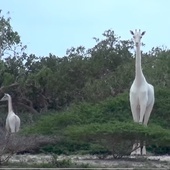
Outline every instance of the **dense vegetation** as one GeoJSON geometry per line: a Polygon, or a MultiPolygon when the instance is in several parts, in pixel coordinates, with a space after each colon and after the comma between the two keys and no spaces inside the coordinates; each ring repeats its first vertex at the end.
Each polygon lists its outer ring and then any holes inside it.
{"type": "MultiPolygon", "coordinates": [[[[170,110],[170,50],[162,47],[153,48],[148,52],[142,54],[142,65],[144,73],[147,79],[155,88],[155,94],[156,100],[152,114],[147,128],[137,125],[132,122],[132,117],[129,105],[128,92],[134,78],[134,55],[132,52],[133,42],[127,40],[123,40],[115,34],[113,30],[106,30],[103,34],[103,39],[94,38],[96,45],[88,50],[84,46],[72,47],[66,51],[66,55],[60,58],[52,54],[48,56],[37,56],[33,54],[28,55],[23,50],[27,47],[22,45],[19,34],[13,30],[10,24],[10,18],[7,18],[1,14],[0,18],[1,46],[0,53],[1,57],[0,64],[0,96],[3,96],[4,92],[9,93],[13,99],[14,110],[21,116],[22,128],[26,134],[34,133],[38,134],[59,136],[62,140],[55,145],[47,145],[41,149],[44,151],[69,154],[71,152],[78,152],[83,151],[87,153],[108,153],[112,152],[113,155],[117,156],[121,141],[123,147],[127,146],[131,147],[132,142],[137,138],[148,141],[149,145],[151,151],[157,153],[170,153],[170,147],[169,145],[170,141],[170,110]],[[113,143],[117,148],[112,148],[113,143]]],[[[5,103],[1,103],[1,108],[2,116],[0,122],[4,127],[4,109],[5,103]]],[[[130,154],[127,147],[127,153],[122,154],[130,154]]]]}

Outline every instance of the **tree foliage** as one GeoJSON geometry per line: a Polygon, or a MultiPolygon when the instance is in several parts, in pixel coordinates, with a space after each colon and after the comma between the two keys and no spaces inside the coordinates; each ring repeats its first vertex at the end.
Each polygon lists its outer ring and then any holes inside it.
{"type": "MultiPolygon", "coordinates": [[[[103,39],[94,38],[96,45],[88,50],[82,46],[76,47],[78,48],[73,47],[67,50],[67,55],[60,58],[52,54],[45,56],[39,57],[32,54],[28,55],[21,51],[14,50],[15,54],[6,55],[5,60],[1,60],[0,64],[1,68],[0,72],[1,78],[0,77],[1,92],[9,92],[15,100],[16,110],[25,109],[35,113],[50,110],[59,110],[70,105],[72,103],[84,101],[97,103],[111,96],[115,96],[123,92],[128,91],[134,77],[134,59],[131,50],[133,46],[132,42],[128,40],[121,40],[120,37],[116,36],[113,30],[108,30],[103,33],[103,39]]],[[[170,54],[168,49],[157,48],[153,48],[149,53],[143,54],[143,66],[147,79],[156,87],[169,87],[169,65],[170,59],[169,54],[170,54]]],[[[21,44],[20,38],[17,32],[14,32],[10,24],[10,18],[5,18],[2,14],[0,18],[1,26],[1,32],[3,40],[1,46],[3,53],[7,52],[10,48],[12,50],[16,45],[21,44]]]]}

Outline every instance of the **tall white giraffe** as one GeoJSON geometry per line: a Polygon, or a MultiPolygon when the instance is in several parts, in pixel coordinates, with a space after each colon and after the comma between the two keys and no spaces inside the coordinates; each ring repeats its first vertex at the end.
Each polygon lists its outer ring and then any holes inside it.
{"type": "Polygon", "coordinates": [[[10,95],[5,93],[5,95],[3,97],[0,101],[8,101],[8,114],[6,120],[6,129],[8,134],[10,133],[14,133],[19,131],[20,125],[20,118],[13,112],[12,105],[12,99],[10,95]]]}
{"type": "MultiPolygon", "coordinates": [[[[145,33],[145,31],[141,33],[139,29],[139,31],[135,30],[135,32],[131,31],[129,32],[133,35],[133,39],[136,47],[136,54],[135,73],[135,78],[132,85],[130,89],[130,104],[133,118],[134,122],[136,122],[144,125],[147,126],[153,106],[155,101],[154,92],[154,87],[146,81],[146,80],[142,71],[141,62],[141,49],[140,51],[141,43],[141,39],[142,37],[145,33]]],[[[133,149],[134,151],[130,154],[133,155],[146,155],[146,149],[145,145],[142,147],[140,147],[140,143],[137,143],[133,145],[133,149]],[[139,148],[135,150],[134,149],[134,148],[139,148]]]]}

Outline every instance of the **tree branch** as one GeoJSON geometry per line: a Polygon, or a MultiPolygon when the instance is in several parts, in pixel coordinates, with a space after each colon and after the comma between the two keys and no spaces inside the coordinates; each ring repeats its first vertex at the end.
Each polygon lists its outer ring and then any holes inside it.
{"type": "Polygon", "coordinates": [[[27,105],[23,103],[19,102],[17,102],[17,104],[28,110],[32,113],[35,114],[39,114],[39,112],[37,112],[34,108],[27,105]]]}

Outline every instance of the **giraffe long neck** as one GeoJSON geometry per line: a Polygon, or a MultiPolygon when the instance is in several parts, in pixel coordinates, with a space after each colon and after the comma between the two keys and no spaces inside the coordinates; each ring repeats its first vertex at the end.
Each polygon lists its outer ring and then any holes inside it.
{"type": "Polygon", "coordinates": [[[10,96],[9,95],[8,102],[8,114],[12,113],[10,112],[13,111],[12,106],[12,100],[10,96]]]}
{"type": "Polygon", "coordinates": [[[144,76],[142,71],[141,62],[141,54],[140,45],[137,45],[136,50],[136,64],[135,65],[136,69],[136,73],[135,78],[138,83],[141,83],[142,80],[144,80],[144,76]]]}

